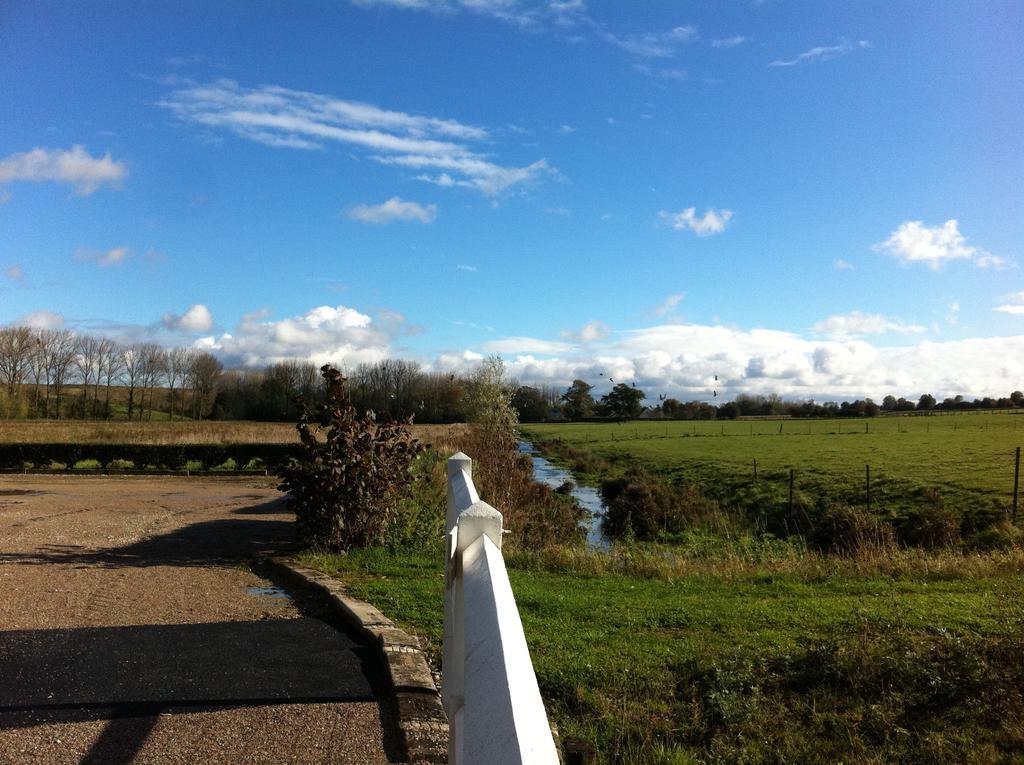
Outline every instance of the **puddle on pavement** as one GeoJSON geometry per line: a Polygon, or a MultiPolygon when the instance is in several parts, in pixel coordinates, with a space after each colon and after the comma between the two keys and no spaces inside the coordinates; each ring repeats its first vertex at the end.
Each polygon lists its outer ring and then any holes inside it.
{"type": "Polygon", "coordinates": [[[273,586],[256,586],[247,588],[247,594],[252,596],[267,597],[278,599],[290,600],[291,598],[285,590],[279,587],[273,586]]]}

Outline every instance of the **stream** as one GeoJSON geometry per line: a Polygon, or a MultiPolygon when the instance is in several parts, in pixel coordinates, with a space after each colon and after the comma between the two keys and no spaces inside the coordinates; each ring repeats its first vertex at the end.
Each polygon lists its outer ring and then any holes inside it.
{"type": "Polygon", "coordinates": [[[574,486],[571,494],[589,514],[580,524],[586,530],[588,544],[592,549],[607,550],[609,545],[608,539],[602,533],[601,520],[605,512],[605,507],[596,488],[578,485],[571,473],[555,465],[539,454],[534,446],[529,441],[521,440],[517,444],[520,453],[530,455],[532,462],[534,480],[555,489],[571,480],[574,486]]]}

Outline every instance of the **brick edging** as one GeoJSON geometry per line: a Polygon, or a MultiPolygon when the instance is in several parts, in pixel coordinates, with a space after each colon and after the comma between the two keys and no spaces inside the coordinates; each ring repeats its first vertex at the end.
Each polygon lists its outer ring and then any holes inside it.
{"type": "Polygon", "coordinates": [[[371,604],[356,599],[346,593],[342,584],[328,575],[284,557],[272,557],[261,562],[300,587],[318,593],[329,607],[349,625],[379,648],[392,691],[392,699],[402,743],[408,762],[423,765],[430,763],[447,763],[448,724],[439,693],[417,638],[403,631],[371,604]]]}

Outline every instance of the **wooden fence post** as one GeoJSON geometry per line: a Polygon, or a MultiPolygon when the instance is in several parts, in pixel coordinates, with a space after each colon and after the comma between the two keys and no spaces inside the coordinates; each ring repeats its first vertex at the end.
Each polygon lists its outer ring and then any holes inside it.
{"type": "Polygon", "coordinates": [[[1012,507],[1012,519],[1015,523],[1017,519],[1018,503],[1019,473],[1020,463],[1021,447],[1017,446],[1015,453],[1015,460],[1014,483],[1012,507]]]}
{"type": "Polygon", "coordinates": [[[866,500],[867,511],[869,515],[871,511],[871,498],[870,469],[870,465],[865,465],[865,478],[866,500]]]}

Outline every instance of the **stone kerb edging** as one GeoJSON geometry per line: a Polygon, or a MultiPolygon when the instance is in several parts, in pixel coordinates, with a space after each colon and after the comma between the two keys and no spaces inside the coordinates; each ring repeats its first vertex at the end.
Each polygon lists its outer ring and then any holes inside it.
{"type": "Polygon", "coordinates": [[[417,638],[399,628],[371,604],[355,599],[345,592],[343,586],[332,577],[283,557],[268,558],[265,563],[299,586],[320,594],[331,609],[356,630],[379,647],[392,689],[394,706],[402,742],[408,762],[424,765],[428,763],[447,763],[448,724],[435,683],[417,638]]]}

